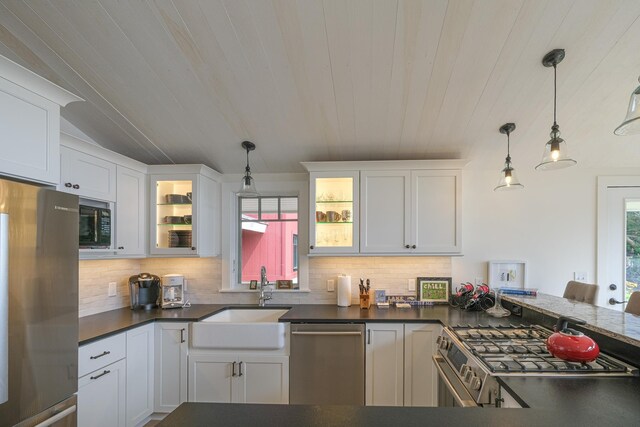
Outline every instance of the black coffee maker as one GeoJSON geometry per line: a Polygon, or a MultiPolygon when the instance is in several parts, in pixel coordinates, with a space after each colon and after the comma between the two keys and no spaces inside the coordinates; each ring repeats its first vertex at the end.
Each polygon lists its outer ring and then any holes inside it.
{"type": "Polygon", "coordinates": [[[146,273],[142,273],[129,278],[131,309],[140,309],[149,310],[158,307],[158,301],[160,293],[160,277],[146,273]]]}

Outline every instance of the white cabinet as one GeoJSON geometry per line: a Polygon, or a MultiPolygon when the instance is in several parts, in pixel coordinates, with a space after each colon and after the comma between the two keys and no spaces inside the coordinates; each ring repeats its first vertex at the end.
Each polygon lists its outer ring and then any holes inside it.
{"type": "Polygon", "coordinates": [[[412,242],[410,234],[410,171],[361,171],[361,245],[360,252],[365,253],[410,253],[412,242]]]}
{"type": "Polygon", "coordinates": [[[125,426],[126,408],[126,339],[125,334],[121,333],[81,346],[78,351],[78,426],[125,426]]]}
{"type": "Polygon", "coordinates": [[[92,199],[112,202],[116,202],[116,164],[91,155],[62,146],[60,150],[61,159],[60,162],[60,181],[59,190],[77,195],[81,197],[92,199]]]}
{"type": "Polygon", "coordinates": [[[411,225],[412,247],[416,246],[415,252],[428,253],[458,253],[462,251],[461,232],[462,221],[461,216],[461,172],[457,170],[413,170],[411,174],[411,225]]]}
{"type": "Polygon", "coordinates": [[[360,249],[361,253],[400,254],[444,254],[461,252],[461,172],[457,170],[412,170],[382,171],[361,171],[361,245],[360,249]]]}
{"type": "Polygon", "coordinates": [[[117,175],[116,179],[117,183],[116,190],[116,213],[115,217],[116,227],[116,250],[118,255],[137,256],[144,256],[146,249],[146,199],[146,175],[140,172],[118,165],[116,169],[117,175]]]}
{"type": "Polygon", "coordinates": [[[366,405],[377,406],[437,406],[437,376],[432,360],[432,356],[436,350],[435,341],[441,330],[441,326],[437,324],[386,324],[375,323],[367,324],[366,371],[365,385],[366,393],[366,405]]]}
{"type": "Polygon", "coordinates": [[[189,324],[182,322],[157,322],[155,326],[155,393],[154,404],[155,412],[171,412],[187,399],[187,364],[189,324]]]}
{"type": "Polygon", "coordinates": [[[366,325],[367,333],[365,380],[365,405],[370,406],[403,406],[403,355],[404,351],[403,340],[404,329],[402,324],[389,324],[375,323],[366,325]]]}
{"type": "Polygon", "coordinates": [[[358,255],[423,255],[458,254],[462,252],[461,215],[462,168],[466,162],[459,160],[412,160],[405,161],[317,162],[305,162],[301,164],[310,172],[310,256],[351,254],[358,255]],[[350,211],[351,222],[344,220],[343,211],[350,211]]]}
{"type": "Polygon", "coordinates": [[[126,332],[126,423],[127,427],[136,426],[154,412],[154,355],[155,351],[154,344],[154,323],[149,323],[126,332]]]}
{"type": "Polygon", "coordinates": [[[359,171],[343,171],[341,172],[310,172],[310,241],[309,254],[359,253],[359,171]]]}
{"type": "Polygon", "coordinates": [[[0,55],[0,133],[2,140],[0,152],[0,175],[7,175],[29,180],[52,184],[58,184],[60,176],[60,158],[59,149],[60,129],[59,107],[73,101],[80,101],[81,99],[0,55]]]}
{"type": "Polygon", "coordinates": [[[178,165],[174,166],[152,166],[150,178],[150,253],[154,255],[179,256],[214,256],[218,254],[218,233],[216,233],[219,207],[219,183],[211,177],[219,177],[216,172],[201,165],[178,165]],[[175,171],[172,173],[156,173],[159,171],[175,171]]]}
{"type": "Polygon", "coordinates": [[[289,356],[273,356],[247,353],[241,354],[196,353],[189,356],[189,401],[196,402],[239,403],[279,403],[286,404],[289,400],[289,356]]]}
{"type": "Polygon", "coordinates": [[[440,334],[442,327],[438,324],[422,324],[404,324],[404,406],[437,406],[437,374],[433,365],[432,358],[436,350],[435,340],[440,334]]]}

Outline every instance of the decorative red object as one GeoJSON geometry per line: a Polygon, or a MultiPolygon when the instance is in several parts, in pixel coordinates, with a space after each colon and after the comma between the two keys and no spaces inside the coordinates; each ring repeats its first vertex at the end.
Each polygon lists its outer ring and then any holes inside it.
{"type": "Polygon", "coordinates": [[[585,321],[568,317],[560,317],[554,328],[556,332],[549,337],[546,343],[548,351],[554,356],[561,359],[572,362],[588,363],[594,361],[598,356],[600,352],[599,346],[593,339],[574,329],[568,328],[568,324],[571,323],[578,325],[585,325],[585,321]]]}

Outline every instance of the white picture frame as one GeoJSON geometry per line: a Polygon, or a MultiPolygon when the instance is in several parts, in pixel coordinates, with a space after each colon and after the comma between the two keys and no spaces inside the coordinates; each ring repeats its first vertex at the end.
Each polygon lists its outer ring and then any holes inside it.
{"type": "Polygon", "coordinates": [[[527,265],[526,261],[516,260],[497,260],[497,261],[488,261],[488,272],[489,282],[488,284],[490,288],[498,288],[507,287],[525,289],[527,284],[527,265]]]}

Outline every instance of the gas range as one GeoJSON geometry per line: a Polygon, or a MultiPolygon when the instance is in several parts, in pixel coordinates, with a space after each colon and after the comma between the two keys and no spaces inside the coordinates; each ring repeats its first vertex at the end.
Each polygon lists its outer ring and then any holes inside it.
{"type": "Polygon", "coordinates": [[[440,375],[452,389],[457,390],[461,401],[473,400],[476,405],[494,406],[501,393],[495,376],[619,376],[638,375],[638,369],[602,353],[593,363],[580,363],[568,362],[554,357],[546,349],[546,339],[553,333],[547,329],[534,325],[478,326],[448,326],[437,339],[438,353],[434,359],[440,375]]]}

